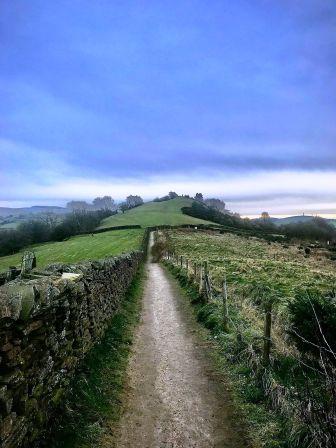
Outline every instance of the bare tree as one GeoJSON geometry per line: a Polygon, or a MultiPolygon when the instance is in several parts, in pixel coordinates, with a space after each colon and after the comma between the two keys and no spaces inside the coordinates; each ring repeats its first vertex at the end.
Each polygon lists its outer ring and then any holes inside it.
{"type": "Polygon", "coordinates": [[[204,201],[207,206],[214,208],[219,211],[222,212],[226,210],[226,206],[225,202],[219,199],[215,198],[209,198],[204,201]]]}
{"type": "Polygon", "coordinates": [[[261,218],[263,221],[267,221],[270,220],[270,216],[268,212],[264,211],[261,214],[261,218]]]}
{"type": "Polygon", "coordinates": [[[104,196],[102,197],[98,197],[93,200],[93,205],[96,210],[113,210],[115,209],[115,205],[114,200],[111,196],[104,196]]]}
{"type": "Polygon", "coordinates": [[[57,215],[55,213],[51,212],[46,212],[41,215],[41,221],[48,225],[52,230],[58,223],[59,219],[57,215]]]}
{"type": "Polygon", "coordinates": [[[119,208],[122,212],[123,213],[128,210],[128,207],[126,202],[122,202],[119,206],[119,208]]]}
{"type": "Polygon", "coordinates": [[[84,211],[89,209],[90,207],[90,205],[85,201],[78,201],[74,200],[67,203],[66,207],[72,210],[73,211],[84,211]]]}
{"type": "Polygon", "coordinates": [[[140,196],[136,195],[129,195],[126,199],[127,208],[130,209],[138,206],[143,204],[143,200],[140,196]]]}

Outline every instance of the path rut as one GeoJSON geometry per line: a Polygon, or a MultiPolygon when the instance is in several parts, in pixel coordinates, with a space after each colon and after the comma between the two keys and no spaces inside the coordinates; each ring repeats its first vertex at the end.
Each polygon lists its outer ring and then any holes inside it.
{"type": "Polygon", "coordinates": [[[136,336],[128,370],[128,380],[125,409],[117,429],[117,435],[113,445],[119,448],[133,447],[148,448],[206,448],[214,447],[241,448],[246,447],[243,435],[230,404],[230,398],[223,382],[219,380],[213,371],[204,341],[199,337],[194,319],[176,283],[160,264],[147,261],[147,275],[141,320],[136,336]]]}

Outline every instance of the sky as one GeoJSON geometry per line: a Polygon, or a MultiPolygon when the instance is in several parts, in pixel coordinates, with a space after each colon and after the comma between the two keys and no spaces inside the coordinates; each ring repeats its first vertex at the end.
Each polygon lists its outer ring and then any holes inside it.
{"type": "Polygon", "coordinates": [[[336,0],[132,0],[56,0],[0,0],[0,206],[61,205],[72,199],[92,200],[95,196],[109,194],[118,201],[130,194],[138,194],[147,199],[166,194],[169,190],[192,195],[200,191],[207,197],[220,197],[226,201],[228,208],[243,215],[257,215],[265,209],[274,215],[310,213],[336,216],[336,0]]]}

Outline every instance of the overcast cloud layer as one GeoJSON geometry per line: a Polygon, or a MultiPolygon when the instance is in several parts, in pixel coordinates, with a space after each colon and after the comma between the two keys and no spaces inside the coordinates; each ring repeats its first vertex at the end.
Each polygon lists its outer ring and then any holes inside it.
{"type": "Polygon", "coordinates": [[[266,208],[275,214],[288,214],[304,212],[336,214],[336,52],[336,4],[334,0],[278,0],[140,1],[81,0],[49,2],[41,0],[0,2],[0,205],[64,204],[69,199],[91,199],[99,194],[110,194],[119,200],[132,192],[148,198],[173,190],[194,195],[196,191],[225,198],[230,208],[243,214],[255,214],[266,208]]]}

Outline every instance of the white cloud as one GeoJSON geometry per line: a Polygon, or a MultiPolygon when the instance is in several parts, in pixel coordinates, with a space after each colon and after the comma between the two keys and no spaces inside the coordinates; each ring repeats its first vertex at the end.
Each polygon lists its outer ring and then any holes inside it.
{"type": "Polygon", "coordinates": [[[18,200],[31,204],[44,203],[58,199],[60,204],[72,199],[81,199],[90,200],[98,195],[111,194],[114,198],[121,200],[129,194],[138,194],[147,199],[164,195],[171,190],[181,193],[193,195],[200,191],[206,196],[215,196],[224,198],[231,209],[242,214],[258,214],[264,208],[275,214],[308,213],[331,213],[336,215],[336,171],[297,172],[293,171],[278,171],[276,172],[254,172],[248,175],[218,174],[211,177],[204,177],[192,175],[175,177],[167,176],[150,177],[143,179],[120,178],[116,179],[95,179],[76,177],[55,177],[52,182],[47,182],[43,184],[26,179],[22,184],[9,184],[6,193],[2,192],[0,200],[8,202],[18,200]]]}

